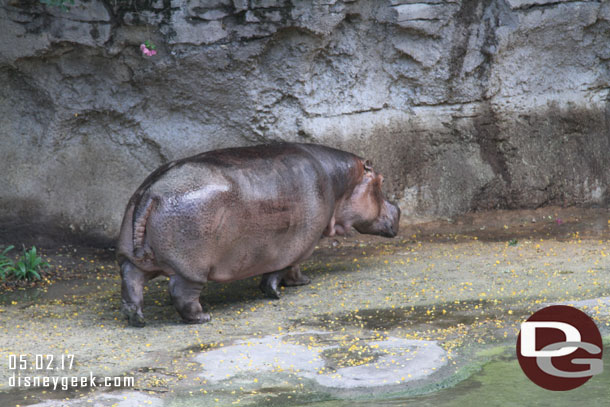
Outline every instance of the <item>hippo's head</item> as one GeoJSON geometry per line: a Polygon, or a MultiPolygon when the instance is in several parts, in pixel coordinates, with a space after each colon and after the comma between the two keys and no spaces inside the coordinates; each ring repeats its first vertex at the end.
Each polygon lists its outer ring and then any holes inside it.
{"type": "Polygon", "coordinates": [[[334,232],[340,235],[345,234],[352,225],[359,233],[379,235],[386,237],[395,237],[399,229],[400,209],[385,199],[382,192],[383,176],[374,172],[369,161],[361,162],[362,168],[361,178],[354,188],[351,194],[339,206],[335,214],[334,232]]]}

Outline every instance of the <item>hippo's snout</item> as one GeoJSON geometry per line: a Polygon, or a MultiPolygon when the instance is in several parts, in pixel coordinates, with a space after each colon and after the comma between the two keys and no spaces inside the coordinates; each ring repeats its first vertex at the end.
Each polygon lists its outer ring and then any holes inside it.
{"type": "Polygon", "coordinates": [[[393,219],[392,225],[392,229],[394,236],[398,235],[400,218],[401,213],[400,208],[394,205],[390,204],[395,210],[395,213],[393,219]]]}
{"type": "Polygon", "coordinates": [[[381,236],[386,237],[394,237],[397,235],[399,228],[399,224],[401,211],[397,206],[392,204],[388,201],[385,201],[384,203],[386,215],[386,219],[384,221],[384,227],[380,234],[381,236]]]}

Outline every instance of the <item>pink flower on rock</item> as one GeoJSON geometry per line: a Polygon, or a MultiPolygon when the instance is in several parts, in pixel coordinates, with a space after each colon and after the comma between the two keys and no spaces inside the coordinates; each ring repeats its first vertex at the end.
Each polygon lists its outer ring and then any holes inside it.
{"type": "Polygon", "coordinates": [[[140,49],[142,53],[146,56],[150,57],[156,55],[157,51],[154,49],[150,49],[146,46],[147,45],[143,43],[140,45],[140,49]]]}

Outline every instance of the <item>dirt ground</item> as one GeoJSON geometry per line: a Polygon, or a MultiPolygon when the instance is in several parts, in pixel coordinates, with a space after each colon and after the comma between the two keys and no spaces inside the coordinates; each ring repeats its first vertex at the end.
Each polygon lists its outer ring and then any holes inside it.
{"type": "MultiPolygon", "coordinates": [[[[244,341],[261,340],[275,336],[311,349],[325,347],[326,370],[361,366],[377,358],[369,344],[391,338],[435,342],[445,351],[440,368],[422,378],[399,377],[395,383],[374,387],[376,392],[415,390],[429,391],[434,383],[453,384],[476,357],[498,345],[514,343],[520,323],[545,304],[572,302],[593,317],[605,336],[610,332],[610,273],[608,263],[610,228],[610,211],[603,209],[546,208],[528,211],[493,211],[466,215],[458,218],[403,227],[398,237],[389,239],[358,235],[337,239],[324,239],[302,270],[313,280],[309,286],[283,288],[281,300],[269,300],[258,290],[259,277],[223,285],[210,283],[201,297],[213,321],[203,325],[183,325],[168,299],[166,278],[155,279],[148,285],[145,295],[146,328],[129,328],[120,312],[120,280],[113,251],[80,247],[64,247],[42,250],[53,266],[53,274],[35,288],[17,288],[0,294],[0,405],[74,405],[73,400],[101,400],[99,394],[129,394],[135,405],[169,405],[184,394],[203,400],[223,405],[255,405],[266,400],[295,406],[304,392],[317,399],[351,397],[354,391],[316,389],[300,382],[297,372],[284,382],[279,369],[217,383],[208,382],[196,357],[244,341]],[[135,384],[127,389],[71,389],[67,391],[11,387],[8,380],[16,371],[9,366],[10,355],[25,355],[33,362],[36,355],[74,355],[74,366],[70,371],[56,369],[52,374],[115,376],[134,376],[135,384]]],[[[109,405],[122,405],[119,397],[109,405]]]]}

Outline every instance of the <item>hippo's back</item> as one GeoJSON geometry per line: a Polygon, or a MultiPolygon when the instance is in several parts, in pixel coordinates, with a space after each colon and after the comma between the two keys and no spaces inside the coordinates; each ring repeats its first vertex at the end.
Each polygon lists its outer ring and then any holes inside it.
{"type": "MultiPolygon", "coordinates": [[[[242,194],[271,197],[282,194],[282,189],[293,192],[294,188],[319,188],[320,178],[329,178],[333,184],[343,184],[345,180],[336,180],[331,170],[342,163],[348,166],[355,155],[317,144],[283,143],[224,149],[210,151],[168,163],[160,167],[147,178],[134,195],[136,209],[141,203],[144,196],[154,196],[174,199],[208,189],[213,185],[222,189],[238,187],[242,194]]],[[[303,191],[315,193],[321,191],[303,191]]]]}

